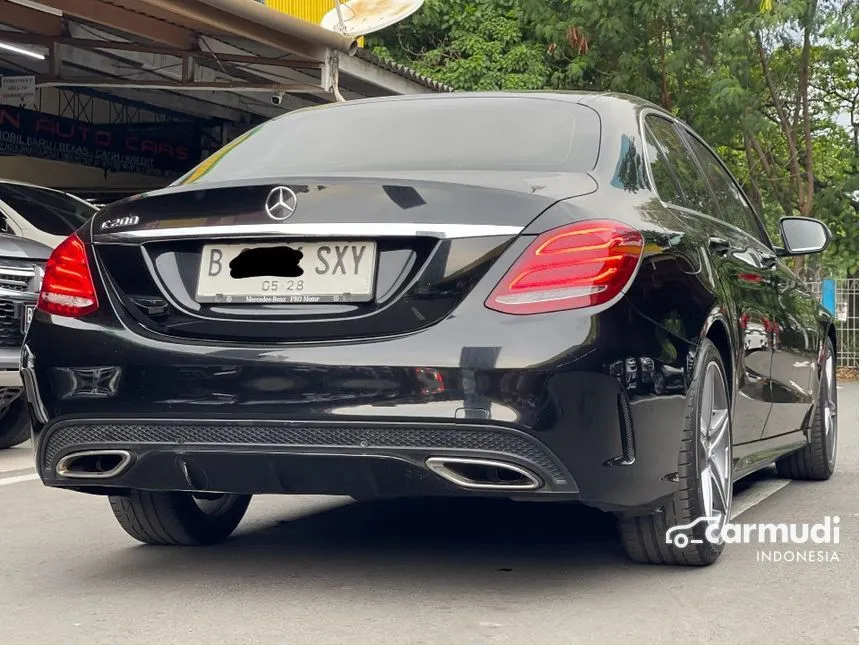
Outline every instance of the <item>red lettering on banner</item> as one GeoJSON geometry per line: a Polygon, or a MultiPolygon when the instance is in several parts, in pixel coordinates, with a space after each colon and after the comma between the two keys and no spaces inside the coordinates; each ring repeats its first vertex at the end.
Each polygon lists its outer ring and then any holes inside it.
{"type": "MultiPolygon", "coordinates": [[[[78,163],[99,165],[105,163],[125,167],[141,167],[141,171],[168,176],[193,161],[196,152],[192,146],[179,145],[178,141],[187,140],[185,132],[159,129],[151,132],[132,134],[119,134],[110,129],[102,129],[99,125],[75,121],[52,115],[17,108],[13,106],[0,105],[0,131],[25,133],[32,136],[61,141],[60,152],[69,144],[82,147],[78,163]],[[107,157],[103,155],[92,155],[98,150],[113,150],[118,153],[107,157]],[[129,156],[122,160],[123,151],[129,156]]],[[[46,148],[38,154],[50,155],[58,154],[53,148],[46,148]]]]}
{"type": "Polygon", "coordinates": [[[16,116],[7,110],[0,107],[0,125],[7,123],[11,124],[15,129],[21,129],[21,117],[20,113],[16,116]]]}

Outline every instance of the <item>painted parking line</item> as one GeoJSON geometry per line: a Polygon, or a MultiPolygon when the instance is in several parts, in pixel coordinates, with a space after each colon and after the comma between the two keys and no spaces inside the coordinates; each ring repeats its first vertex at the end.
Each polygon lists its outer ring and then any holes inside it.
{"type": "Polygon", "coordinates": [[[790,484],[792,480],[780,480],[769,480],[756,483],[742,493],[736,496],[732,501],[732,520],[762,502],[790,484]]]}
{"type": "Polygon", "coordinates": [[[38,480],[39,476],[35,473],[30,474],[21,475],[10,477],[0,478],[0,486],[10,485],[30,481],[38,480]]]}
{"type": "Polygon", "coordinates": [[[0,467],[0,476],[10,472],[25,470],[33,470],[34,468],[32,459],[23,459],[14,461],[9,464],[0,467]]]}

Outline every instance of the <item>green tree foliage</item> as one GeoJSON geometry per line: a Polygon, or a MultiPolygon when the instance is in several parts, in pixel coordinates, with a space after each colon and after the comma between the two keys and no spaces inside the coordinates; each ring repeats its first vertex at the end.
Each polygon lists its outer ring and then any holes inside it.
{"type": "Polygon", "coordinates": [[[371,39],[371,45],[378,55],[408,64],[420,72],[459,90],[491,90],[542,89],[547,81],[547,68],[545,64],[543,47],[540,43],[526,37],[525,25],[521,20],[521,8],[516,0],[427,0],[420,11],[410,19],[391,28],[380,38],[371,39]]]}
{"type": "Polygon", "coordinates": [[[858,207],[858,28],[856,0],[428,0],[414,17],[369,39],[377,53],[411,66],[423,73],[461,90],[538,89],[575,89],[628,92],[654,101],[689,123],[719,150],[763,215],[773,236],[780,216],[805,215],[823,219],[834,233],[835,242],[824,256],[813,260],[823,266],[807,267],[842,276],[857,270],[858,207]]]}

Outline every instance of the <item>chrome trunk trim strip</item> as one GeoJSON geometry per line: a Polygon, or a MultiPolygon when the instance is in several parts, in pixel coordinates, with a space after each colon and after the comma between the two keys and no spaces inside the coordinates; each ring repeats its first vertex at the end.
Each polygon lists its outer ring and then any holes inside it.
{"type": "Polygon", "coordinates": [[[210,240],[214,238],[231,238],[267,236],[315,237],[320,238],[363,237],[373,238],[425,236],[445,239],[518,235],[524,228],[520,226],[461,224],[383,223],[277,223],[183,227],[146,228],[126,231],[93,232],[96,241],[120,241],[195,238],[210,240]]]}

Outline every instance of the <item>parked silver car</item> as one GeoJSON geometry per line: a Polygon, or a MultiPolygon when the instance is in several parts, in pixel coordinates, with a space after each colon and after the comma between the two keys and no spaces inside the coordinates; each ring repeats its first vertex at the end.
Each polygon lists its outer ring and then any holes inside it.
{"type": "Polygon", "coordinates": [[[64,192],[21,182],[0,179],[0,450],[25,442],[29,436],[29,424],[19,371],[20,353],[27,327],[37,300],[44,268],[52,250],[69,235],[86,223],[99,209],[93,204],[64,192]]]}
{"type": "Polygon", "coordinates": [[[37,300],[45,265],[53,248],[38,242],[7,234],[0,234],[0,450],[25,442],[29,435],[29,423],[19,370],[21,347],[37,300]]]}

